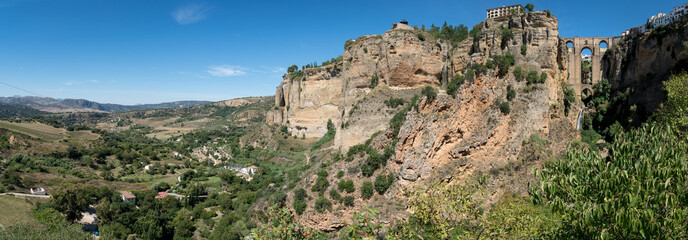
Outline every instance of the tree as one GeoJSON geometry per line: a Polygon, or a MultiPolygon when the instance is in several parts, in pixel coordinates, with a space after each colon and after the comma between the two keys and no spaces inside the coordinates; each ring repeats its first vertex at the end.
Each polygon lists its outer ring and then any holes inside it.
{"type": "Polygon", "coordinates": [[[343,180],[345,181],[340,181],[338,184],[338,188],[340,191],[344,191],[348,193],[351,193],[355,191],[355,187],[353,181],[351,180],[343,180]]]}
{"type": "Polygon", "coordinates": [[[521,48],[520,51],[521,49],[521,54],[524,56],[526,56],[527,52],[527,47],[524,43],[522,46],[521,44],[521,48]]]}
{"type": "Polygon", "coordinates": [[[518,67],[515,67],[513,72],[516,80],[519,82],[523,80],[524,77],[522,68],[520,66],[516,66],[518,67]]]}
{"type": "Polygon", "coordinates": [[[674,126],[678,127],[684,130],[688,127],[688,73],[684,72],[682,73],[673,75],[669,80],[664,82],[664,89],[667,93],[667,100],[663,105],[663,114],[662,119],[674,126]]]}
{"type": "Polygon", "coordinates": [[[76,221],[82,218],[82,212],[86,210],[91,202],[91,199],[85,193],[83,188],[73,185],[70,186],[53,190],[51,199],[53,203],[57,206],[59,211],[66,215],[67,220],[72,221],[76,221]]]}
{"type": "Polygon", "coordinates": [[[526,78],[527,82],[528,85],[538,83],[538,76],[537,71],[533,70],[530,70],[526,78]]]}
{"type": "Polygon", "coordinates": [[[370,88],[373,89],[378,85],[379,81],[379,76],[378,78],[377,74],[374,74],[371,78],[370,88]]]}
{"type": "Polygon", "coordinates": [[[526,3],[525,9],[526,9],[530,12],[532,12],[534,9],[534,5],[532,3],[528,3],[527,5],[526,3]]]}
{"type": "Polygon", "coordinates": [[[136,219],[134,226],[134,231],[140,238],[145,239],[161,239],[163,235],[163,231],[162,224],[158,220],[156,213],[150,212],[149,213],[136,219]]]}
{"type": "Polygon", "coordinates": [[[362,184],[361,189],[361,197],[364,199],[368,199],[371,197],[372,197],[374,189],[372,182],[368,181],[364,181],[362,184]]]}
{"type": "Polygon", "coordinates": [[[327,210],[331,210],[332,205],[330,201],[326,198],[325,197],[321,197],[317,199],[315,203],[315,207],[316,211],[321,213],[327,210]]]}
{"type": "Polygon", "coordinates": [[[435,99],[437,95],[437,92],[434,87],[430,86],[426,86],[421,90],[421,94],[425,96],[428,100],[429,101],[431,101],[435,99]]]}
{"type": "Polygon", "coordinates": [[[457,74],[456,74],[448,84],[447,87],[447,93],[453,97],[456,97],[457,91],[459,88],[464,82],[464,76],[457,74]]]}
{"type": "Polygon", "coordinates": [[[294,72],[294,71],[298,70],[298,66],[297,65],[293,65],[289,67],[288,66],[287,72],[290,73],[294,72]]]}
{"type": "Polygon", "coordinates": [[[541,171],[534,172],[537,183],[530,186],[530,193],[535,203],[542,203],[561,214],[564,220],[561,232],[569,235],[561,238],[592,239],[629,239],[633,238],[656,239],[687,239],[688,234],[685,230],[685,217],[688,212],[688,203],[684,198],[688,181],[684,176],[688,169],[688,143],[675,127],[659,122],[650,122],[622,134],[617,134],[609,150],[609,156],[602,157],[596,152],[585,149],[570,148],[564,159],[546,162],[541,171]]]}
{"type": "Polygon", "coordinates": [[[508,85],[507,88],[507,100],[510,101],[514,99],[516,95],[516,91],[513,89],[511,85],[508,85]]]}
{"type": "Polygon", "coordinates": [[[190,211],[184,208],[178,211],[176,216],[173,221],[174,229],[174,239],[187,239],[192,237],[194,233],[195,229],[195,225],[192,219],[192,215],[190,211]]]}
{"type": "Polygon", "coordinates": [[[378,175],[375,179],[374,186],[375,190],[382,196],[393,183],[395,179],[393,174],[391,173],[390,173],[386,176],[383,174],[378,175]]]}

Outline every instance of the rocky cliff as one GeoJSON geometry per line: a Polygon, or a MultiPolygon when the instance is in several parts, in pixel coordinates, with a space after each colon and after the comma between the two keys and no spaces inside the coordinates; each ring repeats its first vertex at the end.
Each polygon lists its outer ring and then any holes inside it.
{"type": "MultiPolygon", "coordinates": [[[[545,12],[531,12],[516,16],[486,20],[480,24],[479,34],[460,42],[452,42],[430,36],[424,31],[410,28],[392,29],[381,35],[365,36],[347,43],[342,62],[288,74],[277,88],[275,102],[277,107],[269,113],[268,122],[287,126],[293,136],[319,137],[325,135],[327,119],[332,119],[337,129],[333,148],[345,151],[353,145],[365,143],[381,154],[386,146],[393,146],[394,152],[384,165],[371,176],[392,173],[397,177],[394,185],[382,196],[366,200],[358,199],[354,208],[342,206],[328,213],[317,213],[310,209],[300,218],[301,222],[320,229],[333,230],[350,220],[350,214],[369,204],[383,209],[381,218],[390,221],[402,217],[405,209],[389,207],[404,199],[404,188],[422,185],[431,180],[453,178],[461,179],[475,173],[493,175],[488,182],[489,199],[495,199],[505,192],[525,194],[526,183],[532,175],[528,170],[530,166],[538,166],[544,159],[552,157],[571,140],[577,137],[574,114],[564,114],[563,99],[563,84],[566,76],[559,68],[563,43],[559,39],[557,18],[545,12]],[[418,88],[427,85],[441,89],[436,98],[421,97],[416,106],[407,112],[397,135],[387,123],[400,109],[384,103],[391,98],[402,98],[412,105],[411,96],[418,93],[418,88]],[[460,86],[456,96],[450,96],[444,91],[450,79],[460,75],[467,77],[469,69],[476,69],[475,79],[468,79],[460,86]],[[531,72],[536,75],[536,82],[522,79],[531,72]],[[518,77],[514,75],[514,68],[522,69],[523,74],[518,77]],[[378,85],[370,84],[373,77],[378,79],[378,85]]],[[[354,180],[356,189],[360,189],[362,182],[375,180],[358,172],[367,160],[361,152],[347,161],[333,161],[325,167],[318,165],[313,171],[323,169],[329,172],[328,181],[354,180]],[[333,177],[340,171],[347,172],[342,179],[333,177]]],[[[302,188],[309,189],[317,177],[313,172],[302,181],[302,188]]]]}
{"type": "Polygon", "coordinates": [[[683,43],[688,40],[688,18],[665,27],[659,27],[643,34],[625,36],[623,40],[605,53],[602,64],[604,77],[610,80],[613,92],[624,92],[628,94],[628,106],[636,106],[640,120],[648,116],[656,110],[665,99],[662,82],[668,79],[672,72],[688,70],[688,51],[683,43]]]}

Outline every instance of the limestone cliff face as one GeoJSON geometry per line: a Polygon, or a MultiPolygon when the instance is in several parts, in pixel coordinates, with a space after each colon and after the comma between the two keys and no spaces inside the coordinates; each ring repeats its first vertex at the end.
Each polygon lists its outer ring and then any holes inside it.
{"type": "MultiPolygon", "coordinates": [[[[533,176],[528,167],[540,165],[547,156],[533,154],[525,142],[534,134],[548,142],[547,149],[562,150],[569,141],[576,138],[575,113],[565,116],[562,103],[565,74],[558,68],[563,42],[559,40],[557,19],[543,12],[533,12],[516,16],[483,21],[480,36],[453,45],[426,35],[424,41],[419,38],[417,30],[391,30],[382,35],[361,37],[347,48],[340,64],[305,70],[302,77],[292,78],[288,75],[277,89],[276,104],[279,109],[273,111],[270,122],[288,125],[292,134],[318,137],[325,133],[326,120],[331,118],[337,127],[335,147],[347,147],[364,142],[377,131],[383,131],[370,140],[370,146],[381,153],[384,147],[396,143],[394,153],[382,169],[378,169],[373,175],[392,173],[398,177],[394,184],[384,195],[367,200],[358,199],[354,207],[340,207],[328,213],[321,214],[309,209],[298,220],[309,226],[325,230],[334,230],[350,221],[351,213],[361,210],[366,204],[378,206],[404,199],[404,188],[424,185],[429,180],[454,178],[460,179],[477,172],[494,174],[487,183],[490,200],[498,199],[503,192],[526,193],[526,183],[533,176]],[[515,63],[506,76],[498,77],[496,67],[476,76],[475,81],[463,83],[456,97],[449,96],[442,89],[434,100],[421,97],[417,107],[409,111],[395,141],[387,122],[400,109],[387,106],[382,102],[392,97],[409,98],[420,91],[416,88],[427,85],[444,88],[449,80],[456,74],[464,74],[466,67],[473,65],[482,65],[508,53],[513,55],[515,63]],[[513,69],[517,66],[528,72],[546,73],[545,83],[529,84],[514,77],[513,69]],[[498,101],[509,101],[510,113],[503,113],[497,105],[498,101]],[[370,89],[370,78],[376,74],[379,78],[380,86],[370,89]],[[513,37],[502,43],[503,28],[509,29],[513,37]],[[517,92],[515,98],[507,100],[508,85],[517,92]],[[513,174],[501,174],[508,166],[518,166],[513,174]],[[523,45],[527,46],[524,54],[520,53],[523,45]]],[[[366,177],[349,169],[359,169],[365,159],[361,154],[350,161],[339,161],[327,166],[330,182],[353,180],[358,190],[363,181],[374,181],[374,177],[366,177]],[[333,178],[339,170],[351,172],[340,179],[333,178]]],[[[404,209],[385,208],[381,216],[384,221],[391,222],[403,217],[404,209]]],[[[300,183],[307,189],[315,180],[315,171],[300,183]]]]}
{"type": "MultiPolygon", "coordinates": [[[[473,41],[471,55],[454,53],[454,69],[461,69],[464,63],[481,64],[491,57],[509,52],[515,56],[515,66],[520,66],[524,69],[547,73],[548,77],[544,84],[536,84],[531,90],[524,81],[519,82],[514,79],[513,75],[502,78],[497,77],[490,71],[473,82],[462,86],[456,99],[441,96],[434,101],[422,100],[418,111],[410,113],[399,134],[394,168],[399,167],[398,172],[403,184],[432,176],[440,170],[458,162],[475,170],[488,171],[518,160],[523,140],[535,133],[545,138],[549,136],[552,129],[572,129],[572,119],[566,119],[560,109],[551,106],[559,102],[561,95],[561,82],[564,76],[557,66],[560,43],[558,36],[557,20],[540,11],[516,17],[486,20],[480,38],[473,41]],[[518,91],[516,98],[510,102],[511,114],[505,115],[492,103],[496,100],[506,101],[507,84],[518,91]],[[498,26],[509,27],[515,37],[502,45],[502,32],[498,26]],[[521,55],[521,45],[527,45],[526,55],[521,55]]],[[[465,51],[459,47],[456,52],[465,51]]]]}
{"type": "Polygon", "coordinates": [[[688,66],[688,54],[683,53],[686,49],[682,42],[688,40],[688,24],[684,18],[684,21],[669,25],[664,34],[648,32],[644,34],[626,37],[617,45],[608,50],[603,58],[602,68],[604,76],[611,81],[613,91],[628,91],[628,97],[629,105],[637,105],[643,112],[638,114],[647,115],[655,111],[665,99],[665,94],[662,89],[662,81],[666,80],[673,70],[686,70],[688,66]]]}
{"type": "Polygon", "coordinates": [[[352,122],[350,118],[356,103],[374,89],[370,89],[372,76],[377,76],[380,87],[401,90],[419,87],[425,85],[440,86],[441,80],[446,79],[451,65],[448,44],[419,39],[417,31],[405,28],[390,30],[381,35],[365,36],[351,42],[344,51],[343,61],[335,64],[303,70],[301,74],[285,75],[283,82],[277,87],[275,105],[281,107],[268,113],[268,123],[278,123],[288,126],[291,135],[320,138],[327,132],[326,123],[329,118],[338,128],[334,146],[345,148],[363,142],[376,132],[386,129],[386,125],[391,115],[384,112],[372,112],[364,116],[357,115],[356,119],[365,119],[343,128],[341,123],[352,122]]]}

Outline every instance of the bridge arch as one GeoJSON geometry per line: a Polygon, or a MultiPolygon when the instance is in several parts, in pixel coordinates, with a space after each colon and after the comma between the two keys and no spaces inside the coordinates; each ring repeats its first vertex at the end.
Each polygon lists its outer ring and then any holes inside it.
{"type": "Polygon", "coordinates": [[[561,39],[560,43],[567,45],[568,50],[565,57],[566,61],[565,65],[568,73],[568,77],[567,82],[572,86],[579,96],[582,96],[583,90],[589,88],[592,92],[592,86],[603,78],[602,73],[601,62],[605,51],[621,40],[621,37],[572,37],[570,38],[559,38],[561,39]],[[589,81],[584,81],[582,68],[583,62],[582,56],[584,51],[590,50],[590,70],[589,81]]]}

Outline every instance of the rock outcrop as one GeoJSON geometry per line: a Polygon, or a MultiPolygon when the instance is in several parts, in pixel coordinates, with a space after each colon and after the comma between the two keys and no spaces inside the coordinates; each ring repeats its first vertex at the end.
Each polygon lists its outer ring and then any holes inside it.
{"type": "Polygon", "coordinates": [[[639,110],[638,114],[647,116],[656,110],[665,99],[665,94],[662,88],[662,81],[667,80],[672,71],[688,70],[688,53],[686,53],[686,46],[682,43],[688,40],[688,18],[661,29],[657,29],[643,34],[626,36],[623,40],[605,53],[602,66],[604,77],[610,80],[614,92],[628,92],[628,104],[637,106],[639,110]]]}

